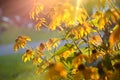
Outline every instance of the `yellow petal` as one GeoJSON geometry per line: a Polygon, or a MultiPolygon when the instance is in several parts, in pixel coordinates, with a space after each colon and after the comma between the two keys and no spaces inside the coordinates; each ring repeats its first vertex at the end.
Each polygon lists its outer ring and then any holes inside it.
{"type": "Polygon", "coordinates": [[[23,62],[27,62],[28,59],[27,58],[25,53],[22,57],[23,62]]]}
{"type": "Polygon", "coordinates": [[[120,40],[120,26],[112,32],[109,38],[109,41],[110,47],[113,47],[115,43],[119,42],[120,40]]]}
{"type": "Polygon", "coordinates": [[[15,52],[18,51],[19,48],[17,44],[15,42],[14,46],[14,50],[15,52]]]}
{"type": "Polygon", "coordinates": [[[26,47],[25,46],[25,44],[23,43],[19,46],[22,48],[26,47]]]}
{"type": "Polygon", "coordinates": [[[104,28],[106,22],[104,21],[106,21],[104,17],[101,17],[98,22],[98,25],[100,26],[98,26],[100,30],[104,28]]]}

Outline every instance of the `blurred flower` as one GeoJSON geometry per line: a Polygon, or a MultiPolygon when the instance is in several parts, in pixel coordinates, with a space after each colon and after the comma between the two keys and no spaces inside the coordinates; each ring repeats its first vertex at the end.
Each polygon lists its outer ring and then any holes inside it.
{"type": "Polygon", "coordinates": [[[27,36],[18,36],[18,37],[15,41],[14,47],[14,51],[18,51],[18,49],[23,48],[26,46],[27,41],[31,41],[31,39],[27,36]]]}
{"type": "Polygon", "coordinates": [[[109,43],[111,48],[112,47],[117,43],[120,41],[120,31],[119,33],[120,29],[120,25],[116,25],[117,27],[111,34],[109,38],[109,43]]]}
{"type": "Polygon", "coordinates": [[[35,6],[31,9],[30,16],[30,18],[34,20],[34,18],[35,20],[37,16],[38,17],[40,13],[44,8],[45,7],[41,4],[37,2],[33,5],[35,6]]]}
{"type": "Polygon", "coordinates": [[[92,37],[89,39],[89,42],[97,46],[102,44],[102,40],[100,36],[96,35],[92,37]]]}
{"type": "Polygon", "coordinates": [[[92,50],[92,54],[90,56],[88,63],[94,62],[93,63],[95,62],[93,61],[97,62],[98,61],[99,63],[99,59],[101,61],[105,55],[105,53],[101,51],[102,52],[97,52],[96,50],[92,50]]]}
{"type": "Polygon", "coordinates": [[[47,50],[51,50],[52,48],[56,48],[60,43],[57,38],[50,38],[45,44],[45,46],[47,50]]]}
{"type": "Polygon", "coordinates": [[[43,69],[40,65],[36,71],[36,74],[38,74],[38,76],[43,69]]]}
{"type": "Polygon", "coordinates": [[[42,62],[42,59],[38,57],[34,57],[33,60],[33,64],[37,65],[38,63],[42,62]]]}
{"type": "Polygon", "coordinates": [[[73,61],[72,65],[76,68],[85,61],[88,61],[88,59],[87,55],[83,54],[79,54],[73,61]]]}
{"type": "MultiPolygon", "coordinates": [[[[31,60],[29,59],[33,59],[35,53],[33,52],[35,51],[29,50],[25,50],[27,51],[23,54],[22,59],[24,62],[29,61],[31,60]]],[[[37,61],[38,61],[38,60],[37,59],[37,61]]]]}
{"type": "Polygon", "coordinates": [[[88,79],[95,80],[99,80],[99,75],[97,70],[98,69],[93,67],[90,67],[86,68],[83,72],[83,74],[85,78],[85,80],[90,80],[88,79]]]}
{"type": "Polygon", "coordinates": [[[75,39],[78,39],[83,37],[89,34],[92,30],[92,26],[87,22],[82,22],[82,24],[77,26],[78,27],[74,27],[71,31],[71,34],[74,35],[75,39]]]}
{"type": "Polygon", "coordinates": [[[37,20],[37,24],[35,26],[36,30],[40,30],[40,28],[46,21],[46,19],[45,18],[41,18],[37,20]]]}
{"type": "Polygon", "coordinates": [[[44,43],[40,43],[39,48],[40,52],[43,53],[45,49],[45,44],[44,43]]]}
{"type": "Polygon", "coordinates": [[[74,49],[72,48],[62,53],[63,54],[59,55],[65,59],[72,53],[74,52],[74,49]]]}
{"type": "Polygon", "coordinates": [[[78,70],[74,76],[73,75],[73,80],[84,80],[84,78],[83,74],[79,71],[78,70]]]}
{"type": "Polygon", "coordinates": [[[78,69],[82,74],[85,80],[99,80],[99,76],[97,68],[93,67],[87,67],[83,64],[80,64],[78,67],[78,69]]]}
{"type": "Polygon", "coordinates": [[[62,64],[58,63],[50,63],[49,68],[48,66],[48,70],[46,74],[46,79],[44,80],[55,80],[63,78],[66,78],[67,77],[67,73],[65,69],[62,64]]]}

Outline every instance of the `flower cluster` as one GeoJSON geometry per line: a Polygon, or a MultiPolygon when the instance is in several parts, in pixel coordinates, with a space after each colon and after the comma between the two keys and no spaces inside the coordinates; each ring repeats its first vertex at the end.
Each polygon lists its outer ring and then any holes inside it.
{"type": "MultiPolygon", "coordinates": [[[[18,36],[18,37],[15,41],[14,47],[14,51],[18,51],[21,48],[25,48],[27,49],[25,53],[23,54],[22,59],[25,62],[32,60],[34,65],[38,66],[37,74],[42,73],[44,73],[45,79],[46,80],[120,80],[120,31],[120,21],[119,23],[120,15],[120,9],[114,6],[113,0],[99,0],[97,1],[103,4],[101,5],[106,5],[106,7],[101,8],[97,7],[97,8],[98,9],[94,8],[95,10],[93,14],[88,13],[84,6],[84,5],[77,3],[77,6],[74,6],[74,3],[69,3],[73,0],[67,0],[63,3],[56,3],[54,7],[50,9],[44,14],[43,15],[43,10],[44,6],[38,3],[35,3],[35,5],[32,9],[31,13],[30,14],[31,19],[35,20],[36,21],[36,25],[35,26],[36,30],[40,30],[42,26],[44,26],[48,29],[52,31],[55,30],[57,34],[58,33],[63,33],[61,34],[55,38],[50,38],[48,41],[40,43],[35,49],[31,47],[27,44],[27,41],[31,41],[31,39],[27,36],[18,36]],[[42,16],[39,14],[42,13],[42,16]]],[[[93,2],[96,0],[89,0],[93,2]]]]}

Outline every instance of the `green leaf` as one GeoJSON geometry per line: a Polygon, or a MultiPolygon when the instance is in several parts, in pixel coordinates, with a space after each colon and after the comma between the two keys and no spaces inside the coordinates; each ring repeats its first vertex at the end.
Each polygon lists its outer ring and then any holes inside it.
{"type": "Polygon", "coordinates": [[[108,70],[113,70],[112,63],[109,55],[107,54],[106,53],[104,60],[103,58],[103,63],[104,67],[108,70]]]}
{"type": "Polygon", "coordinates": [[[55,55],[59,55],[64,52],[74,47],[74,45],[72,44],[65,44],[65,45],[60,47],[55,53],[55,55]]]}
{"type": "Polygon", "coordinates": [[[98,27],[98,24],[99,18],[96,18],[89,21],[89,23],[93,25],[95,26],[93,27],[98,27]]]}
{"type": "Polygon", "coordinates": [[[73,59],[75,59],[73,57],[75,56],[71,57],[68,57],[66,60],[67,63],[71,64],[73,59]]]}

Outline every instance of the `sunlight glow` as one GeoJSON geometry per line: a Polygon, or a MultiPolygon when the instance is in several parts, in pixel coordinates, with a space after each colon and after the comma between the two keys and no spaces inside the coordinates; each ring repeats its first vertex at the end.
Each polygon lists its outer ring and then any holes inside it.
{"type": "Polygon", "coordinates": [[[80,7],[81,1],[82,0],[77,0],[76,3],[76,7],[75,18],[77,15],[79,14],[77,14],[80,7]]]}

